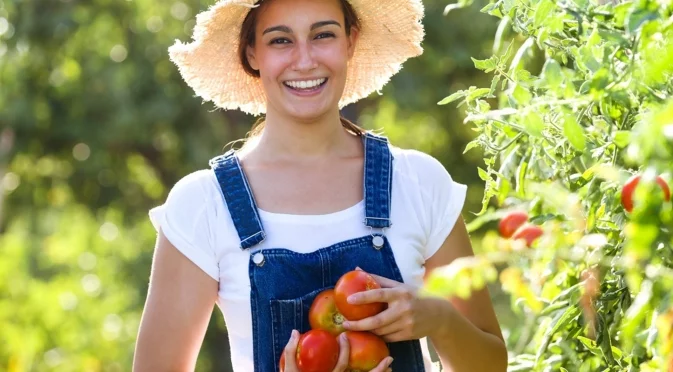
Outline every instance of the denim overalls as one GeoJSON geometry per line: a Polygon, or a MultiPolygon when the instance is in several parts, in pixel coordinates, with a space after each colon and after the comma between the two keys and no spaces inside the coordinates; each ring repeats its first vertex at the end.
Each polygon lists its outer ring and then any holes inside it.
{"type": "MultiPolygon", "coordinates": [[[[390,217],[393,162],[387,139],[367,132],[362,138],[365,152],[364,181],[365,216],[363,221],[371,230],[372,234],[340,242],[309,253],[298,253],[282,248],[255,250],[255,246],[266,238],[253,196],[245,175],[233,150],[212,159],[210,164],[216,175],[224,196],[225,201],[241,241],[241,249],[250,251],[249,267],[254,359],[255,372],[278,371],[278,362],[294,328],[302,332],[309,331],[308,312],[314,298],[320,291],[333,287],[341,275],[359,266],[365,271],[399,281],[403,281],[388,240],[381,232],[391,225],[390,217]]],[[[394,371],[407,372],[424,372],[423,358],[419,340],[388,343],[391,355],[394,359],[391,367],[394,371]]]]}

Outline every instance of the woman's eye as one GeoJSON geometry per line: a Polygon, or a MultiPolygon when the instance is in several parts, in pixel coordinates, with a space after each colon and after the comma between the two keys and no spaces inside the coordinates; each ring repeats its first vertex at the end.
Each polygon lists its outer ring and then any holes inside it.
{"type": "Polygon", "coordinates": [[[333,33],[329,32],[325,32],[318,34],[316,37],[316,39],[321,39],[325,38],[334,37],[335,35],[333,33]]]}
{"type": "Polygon", "coordinates": [[[285,44],[291,42],[286,38],[275,38],[270,41],[270,44],[285,44]]]}

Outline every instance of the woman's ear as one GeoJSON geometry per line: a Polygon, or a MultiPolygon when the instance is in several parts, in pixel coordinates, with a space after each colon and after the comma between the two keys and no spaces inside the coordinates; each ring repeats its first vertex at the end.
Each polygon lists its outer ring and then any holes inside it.
{"type": "Polygon", "coordinates": [[[253,47],[248,46],[247,48],[246,46],[246,56],[249,64],[252,69],[258,71],[259,69],[256,59],[255,55],[255,51],[253,47]]]}
{"type": "Polygon", "coordinates": [[[350,34],[348,38],[349,42],[348,47],[348,53],[349,59],[353,57],[356,44],[357,44],[359,36],[359,30],[355,27],[351,27],[350,34]]]}

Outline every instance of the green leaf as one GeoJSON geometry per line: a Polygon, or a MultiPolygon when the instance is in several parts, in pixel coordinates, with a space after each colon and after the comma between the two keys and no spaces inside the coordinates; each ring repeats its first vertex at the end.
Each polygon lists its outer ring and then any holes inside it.
{"type": "Polygon", "coordinates": [[[538,137],[542,137],[543,132],[545,125],[542,117],[535,111],[530,110],[527,114],[523,121],[524,127],[526,131],[529,135],[538,137]]]}
{"type": "Polygon", "coordinates": [[[563,130],[564,134],[574,148],[582,153],[586,148],[586,140],[583,128],[581,126],[575,119],[574,115],[567,113],[564,118],[564,123],[563,130]]]}
{"type": "Polygon", "coordinates": [[[658,12],[652,10],[647,8],[634,9],[635,10],[628,14],[626,21],[625,27],[630,34],[636,33],[638,31],[647,23],[651,21],[659,18],[658,12]]]}
{"type": "Polygon", "coordinates": [[[536,355],[536,364],[538,363],[542,355],[547,348],[552,338],[560,329],[564,327],[580,315],[581,311],[577,306],[568,307],[564,312],[558,313],[553,319],[549,327],[544,334],[536,355]]]}
{"type": "Polygon", "coordinates": [[[610,30],[600,29],[598,32],[602,38],[610,42],[617,44],[622,47],[626,47],[630,44],[629,40],[620,32],[614,30],[610,30]]]}
{"type": "Polygon", "coordinates": [[[629,144],[631,140],[631,132],[629,131],[616,131],[614,135],[613,142],[620,148],[626,148],[629,144]]]}
{"type": "Polygon", "coordinates": [[[514,79],[516,82],[525,86],[528,86],[530,82],[534,81],[535,79],[530,72],[524,69],[517,69],[514,74],[514,79]]]}
{"type": "Polygon", "coordinates": [[[468,92],[467,99],[468,101],[472,101],[478,98],[484,97],[490,95],[490,89],[488,88],[481,88],[472,90],[472,88],[471,87],[469,94],[468,92]]]}
{"type": "Polygon", "coordinates": [[[438,105],[445,105],[452,102],[465,97],[468,93],[468,91],[466,90],[461,90],[452,94],[438,102],[438,105]]]}
{"type": "Polygon", "coordinates": [[[563,13],[555,13],[551,18],[547,20],[546,25],[549,29],[550,33],[555,34],[559,34],[563,33],[564,29],[564,17],[565,17],[563,13]]]}
{"type": "Polygon", "coordinates": [[[469,151],[474,148],[479,147],[479,146],[481,143],[480,139],[478,138],[476,138],[468,143],[466,146],[465,151],[464,149],[463,154],[467,153],[469,151]]]}
{"type": "Polygon", "coordinates": [[[472,57],[471,58],[474,63],[476,68],[484,71],[488,73],[488,72],[492,72],[497,66],[497,56],[493,56],[485,60],[479,60],[472,57]]]}
{"type": "Polygon", "coordinates": [[[602,353],[600,349],[597,345],[596,342],[588,338],[581,336],[577,336],[577,338],[589,351],[595,355],[600,356],[602,356],[602,353]]]}
{"type": "Polygon", "coordinates": [[[490,179],[490,178],[487,171],[486,171],[480,167],[477,167],[479,176],[482,180],[486,181],[490,179]]]}
{"type": "Polygon", "coordinates": [[[581,66],[593,72],[597,71],[601,68],[601,64],[596,58],[591,47],[587,45],[581,46],[578,51],[579,53],[579,60],[578,60],[581,64],[581,66]]]}
{"type": "Polygon", "coordinates": [[[614,15],[614,22],[618,25],[624,25],[628,16],[629,12],[633,5],[632,2],[623,2],[613,7],[612,12],[614,15]]]}
{"type": "Polygon", "coordinates": [[[536,28],[541,26],[544,23],[548,21],[548,18],[554,9],[556,5],[550,0],[544,0],[538,4],[536,9],[534,13],[534,25],[536,28]]]}
{"type": "Polygon", "coordinates": [[[545,63],[542,70],[541,78],[545,80],[547,84],[554,88],[558,87],[563,81],[563,78],[560,64],[553,58],[548,58],[545,63]]]}
{"type": "Polygon", "coordinates": [[[494,2],[485,6],[480,10],[481,12],[489,14],[496,17],[500,18],[504,17],[500,11],[498,2],[494,2]]]}
{"type": "Polygon", "coordinates": [[[531,101],[533,97],[531,93],[526,89],[517,84],[514,88],[512,94],[512,95],[516,100],[519,106],[520,105],[527,105],[531,101]]]}
{"type": "Polygon", "coordinates": [[[501,78],[501,75],[495,75],[491,83],[490,89],[489,92],[491,94],[495,94],[496,90],[497,90],[497,86],[501,78]]]}

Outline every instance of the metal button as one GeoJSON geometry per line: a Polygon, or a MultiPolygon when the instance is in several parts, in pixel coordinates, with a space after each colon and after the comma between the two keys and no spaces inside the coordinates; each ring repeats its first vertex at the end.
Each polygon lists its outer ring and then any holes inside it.
{"type": "Polygon", "coordinates": [[[378,236],[374,236],[372,242],[375,248],[378,250],[382,248],[384,244],[384,240],[383,237],[376,235],[378,236]]]}
{"type": "Polygon", "coordinates": [[[253,255],[252,259],[255,264],[260,267],[264,265],[265,261],[265,257],[264,256],[262,253],[257,253],[253,255]]]}

